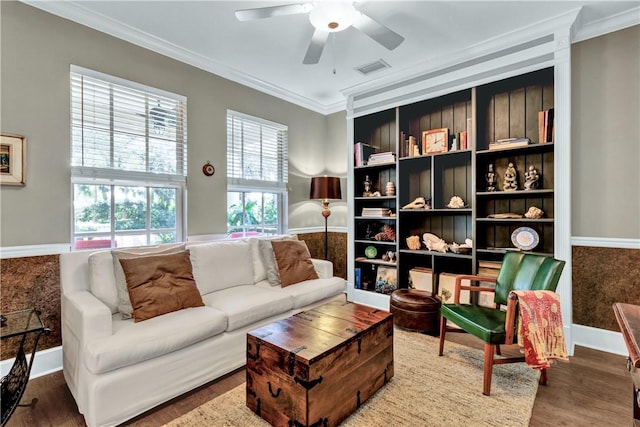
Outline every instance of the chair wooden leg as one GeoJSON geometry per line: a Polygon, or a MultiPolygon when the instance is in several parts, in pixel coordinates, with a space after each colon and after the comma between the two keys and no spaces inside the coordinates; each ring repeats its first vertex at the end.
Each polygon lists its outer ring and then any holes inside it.
{"type": "Polygon", "coordinates": [[[443,351],[445,338],[446,330],[446,325],[447,319],[443,316],[441,316],[440,323],[440,331],[439,352],[439,356],[443,356],[443,351]]]}
{"type": "Polygon", "coordinates": [[[483,394],[489,396],[491,387],[492,376],[493,362],[493,355],[496,350],[496,345],[485,343],[484,352],[484,360],[483,383],[483,394]]]}
{"type": "Polygon", "coordinates": [[[539,382],[539,384],[544,385],[548,384],[547,383],[548,376],[547,375],[547,368],[543,368],[542,370],[541,368],[541,374],[539,382]]]}
{"type": "Polygon", "coordinates": [[[503,355],[501,353],[501,349],[500,345],[496,345],[496,354],[499,356],[503,355]]]}

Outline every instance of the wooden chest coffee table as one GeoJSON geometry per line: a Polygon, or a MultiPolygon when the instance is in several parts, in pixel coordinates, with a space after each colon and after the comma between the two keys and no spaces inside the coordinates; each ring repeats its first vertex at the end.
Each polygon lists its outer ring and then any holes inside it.
{"type": "Polygon", "coordinates": [[[246,405],[273,426],[336,426],[358,408],[393,376],[393,325],[392,316],[389,312],[352,303],[332,302],[309,311],[303,312],[253,331],[247,334],[246,405]]]}

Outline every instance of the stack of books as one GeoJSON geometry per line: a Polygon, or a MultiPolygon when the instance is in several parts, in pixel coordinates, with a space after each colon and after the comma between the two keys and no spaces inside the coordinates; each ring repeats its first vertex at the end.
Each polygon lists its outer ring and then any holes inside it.
{"type": "Polygon", "coordinates": [[[548,110],[539,111],[538,115],[539,143],[546,143],[554,141],[554,109],[552,108],[548,110]]]}
{"type": "Polygon", "coordinates": [[[365,217],[387,217],[391,215],[391,210],[387,208],[363,208],[362,211],[362,216],[365,217]]]}
{"type": "Polygon", "coordinates": [[[526,146],[531,142],[529,138],[508,138],[504,139],[500,139],[496,141],[489,144],[489,150],[496,150],[512,148],[526,146]]]}
{"type": "Polygon", "coordinates": [[[354,144],[355,158],[355,167],[365,166],[368,163],[366,162],[370,155],[374,154],[376,150],[374,146],[361,142],[357,142],[359,143],[354,144]]]}
{"type": "Polygon", "coordinates": [[[396,158],[394,153],[390,152],[383,152],[381,153],[375,153],[370,155],[368,159],[367,165],[372,165],[390,163],[395,162],[396,158]]]}

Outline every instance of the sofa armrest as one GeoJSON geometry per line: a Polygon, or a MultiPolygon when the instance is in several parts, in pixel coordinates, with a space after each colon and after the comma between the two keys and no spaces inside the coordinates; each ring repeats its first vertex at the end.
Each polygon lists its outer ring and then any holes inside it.
{"type": "Polygon", "coordinates": [[[85,344],[91,340],[107,337],[112,335],[112,319],[110,309],[101,301],[88,291],[78,291],[66,293],[62,295],[62,305],[61,309],[62,319],[62,326],[74,335],[79,342],[85,344]]]}
{"type": "Polygon", "coordinates": [[[333,277],[333,264],[331,261],[316,259],[312,258],[313,265],[320,279],[324,279],[333,277]]]}

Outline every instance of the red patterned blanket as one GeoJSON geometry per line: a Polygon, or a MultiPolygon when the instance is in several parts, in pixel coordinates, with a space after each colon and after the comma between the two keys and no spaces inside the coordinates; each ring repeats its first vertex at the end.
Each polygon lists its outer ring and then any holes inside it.
{"type": "Polygon", "coordinates": [[[526,363],[534,369],[548,368],[554,359],[568,360],[563,332],[563,326],[560,307],[559,295],[551,291],[513,291],[518,298],[519,308],[517,332],[518,342],[524,353],[526,363]]]}

